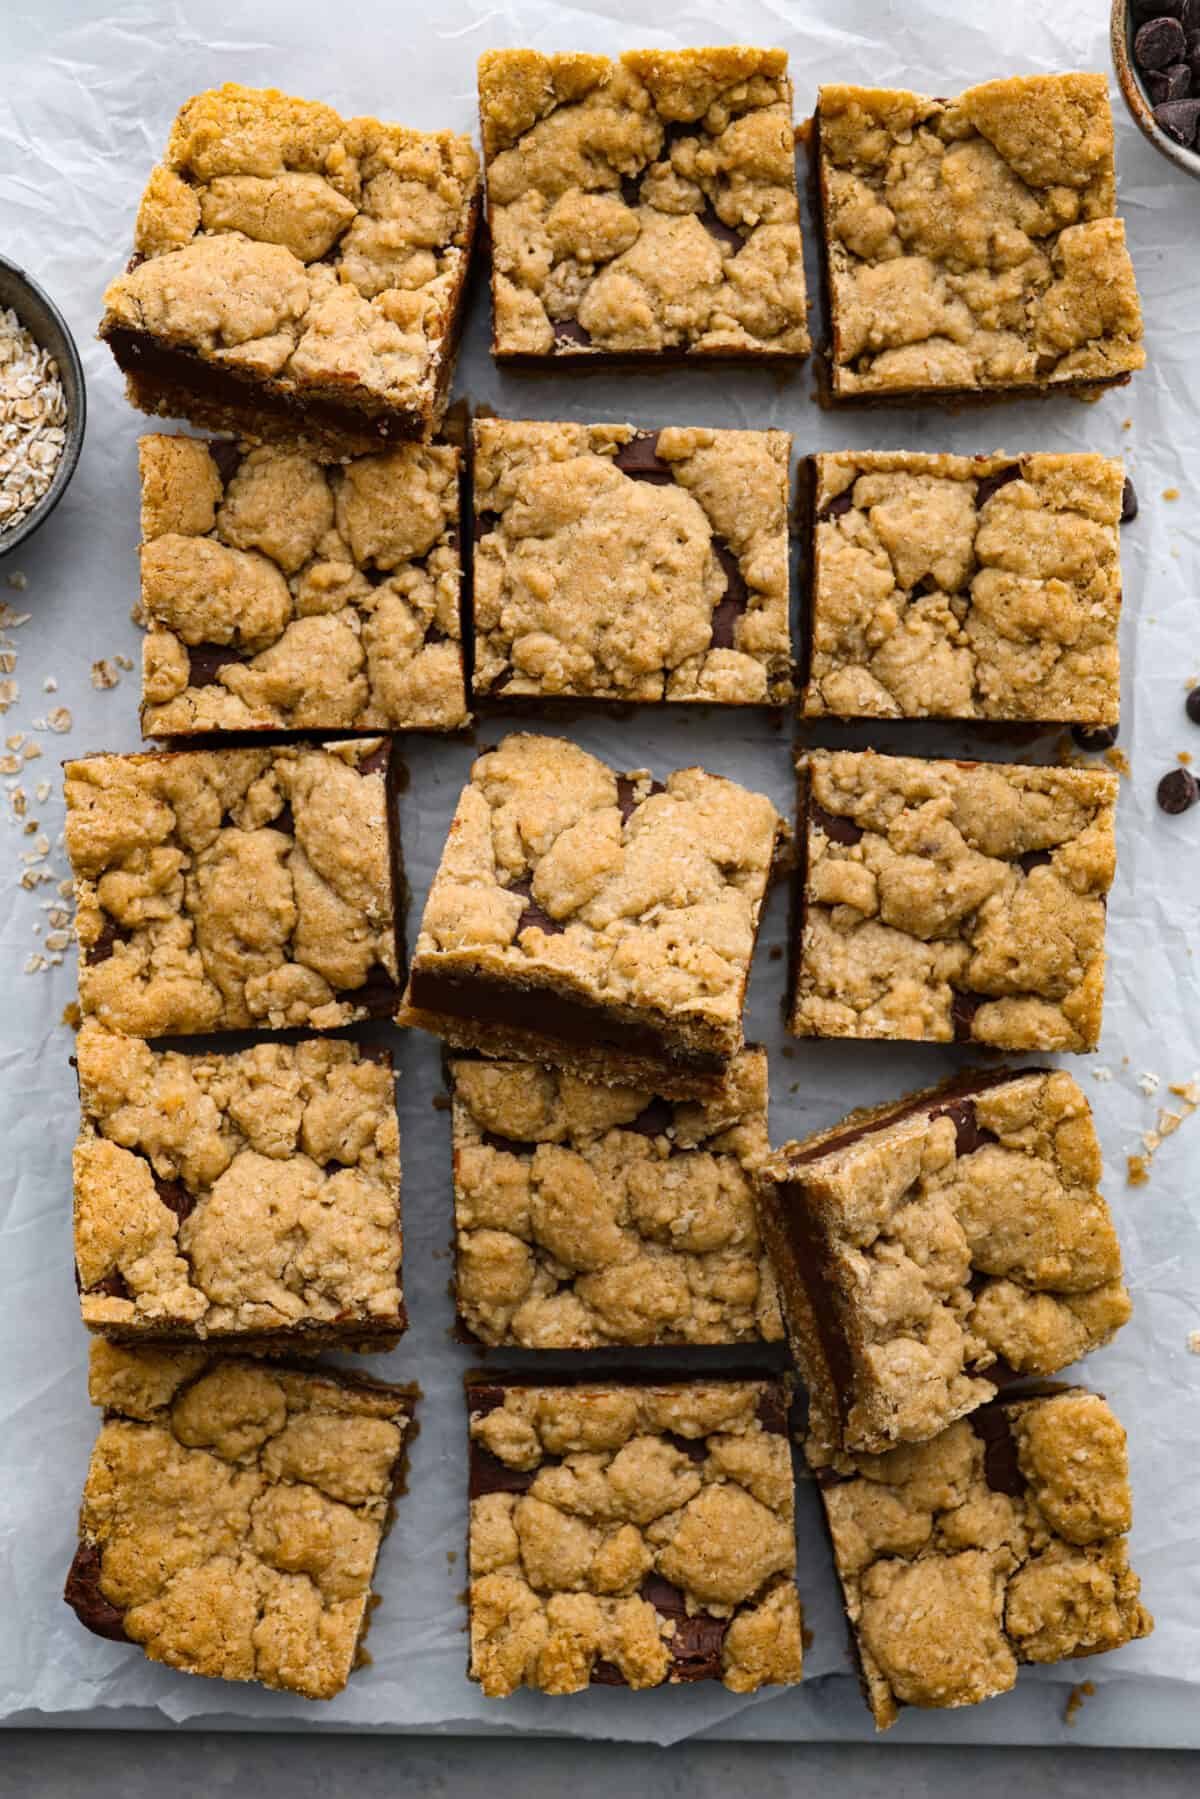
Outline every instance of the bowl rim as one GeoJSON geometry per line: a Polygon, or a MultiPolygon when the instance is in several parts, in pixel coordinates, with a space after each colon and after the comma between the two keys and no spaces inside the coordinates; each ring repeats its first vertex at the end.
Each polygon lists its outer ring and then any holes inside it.
{"type": "MultiPolygon", "coordinates": [[[[64,448],[51,485],[22,523],[6,533],[0,529],[0,560],[6,557],[29,539],[51,514],[62,498],[76,470],[86,431],[87,405],[86,384],[83,366],[74,337],[61,310],[43,286],[20,264],[0,252],[0,266],[43,307],[61,337],[61,345],[41,344],[69,368],[75,391],[74,401],[69,396],[64,448]]],[[[25,316],[18,305],[13,307],[25,328],[42,344],[41,339],[34,325],[25,316]]]]}
{"type": "Polygon", "coordinates": [[[1150,103],[1141,86],[1131,56],[1131,33],[1132,21],[1130,0],[1113,0],[1110,18],[1110,37],[1112,58],[1119,85],[1129,111],[1143,134],[1161,154],[1194,179],[1200,179],[1200,152],[1177,143],[1165,133],[1154,117],[1150,103]]]}

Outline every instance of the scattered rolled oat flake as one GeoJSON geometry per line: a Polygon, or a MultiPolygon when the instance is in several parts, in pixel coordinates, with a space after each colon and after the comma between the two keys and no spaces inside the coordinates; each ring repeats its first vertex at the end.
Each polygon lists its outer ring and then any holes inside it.
{"type": "Polygon", "coordinates": [[[1200,1356],[1200,1330],[1194,1330],[1189,1335],[1187,1341],[1188,1350],[1193,1354],[1200,1356]]]}
{"type": "Polygon", "coordinates": [[[0,714],[6,712],[9,708],[19,697],[19,687],[17,682],[12,679],[0,680],[0,714]]]}
{"type": "Polygon", "coordinates": [[[65,733],[71,730],[73,723],[72,714],[67,707],[63,706],[55,709],[48,715],[47,724],[50,730],[57,733],[65,733]]]}
{"type": "Polygon", "coordinates": [[[107,659],[100,659],[92,664],[91,675],[91,680],[93,687],[99,690],[106,690],[114,687],[119,683],[120,674],[113,662],[107,659]]]}
{"type": "Polygon", "coordinates": [[[57,678],[51,676],[46,676],[43,682],[43,691],[47,693],[52,693],[57,692],[58,688],[57,678]]]}
{"type": "Polygon", "coordinates": [[[1105,1066],[1098,1066],[1091,1071],[1093,1079],[1099,1083],[1107,1083],[1112,1081],[1113,1077],[1111,1069],[1105,1066]]]}
{"type": "MultiPolygon", "coordinates": [[[[0,309],[0,538],[22,523],[51,487],[66,443],[67,404],[56,361],[40,346],[12,309],[0,309]]],[[[25,584],[23,576],[8,582],[19,591],[25,584]]]]}
{"type": "Polygon", "coordinates": [[[6,576],[7,586],[14,591],[22,592],[28,589],[28,576],[22,571],[12,571],[6,576]]]}
{"type": "Polygon", "coordinates": [[[1144,1071],[1138,1078],[1138,1085],[1141,1091],[1148,1097],[1152,1096],[1157,1090],[1160,1084],[1160,1076],[1150,1071],[1144,1071]]]}
{"type": "Polygon", "coordinates": [[[133,670],[134,666],[134,662],[129,656],[122,654],[117,654],[113,659],[119,669],[125,672],[129,672],[133,670]]]}

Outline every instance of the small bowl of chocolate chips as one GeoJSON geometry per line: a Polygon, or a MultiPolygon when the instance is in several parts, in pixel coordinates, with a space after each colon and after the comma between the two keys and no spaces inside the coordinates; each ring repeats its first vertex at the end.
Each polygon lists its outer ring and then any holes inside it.
{"type": "Polygon", "coordinates": [[[1111,39],[1114,64],[1123,96],[1137,124],[1154,145],[1176,165],[1194,177],[1200,177],[1200,0],[1114,0],[1111,17],[1111,39]]]}

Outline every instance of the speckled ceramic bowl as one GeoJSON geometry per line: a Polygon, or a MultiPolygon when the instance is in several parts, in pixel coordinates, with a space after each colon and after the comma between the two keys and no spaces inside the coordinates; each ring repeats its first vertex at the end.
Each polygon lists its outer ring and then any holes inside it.
{"type": "Polygon", "coordinates": [[[50,487],[21,523],[6,531],[0,528],[0,559],[6,556],[36,532],[57,506],[73,476],[83,442],[86,419],[86,393],[83,369],[73,337],[61,313],[38,283],[16,265],[0,255],[0,309],[11,309],[41,346],[55,358],[67,403],[66,435],[63,452],[50,487]]]}
{"type": "Polygon", "coordinates": [[[1177,142],[1164,131],[1155,119],[1150,101],[1142,86],[1133,58],[1133,40],[1138,26],[1129,0],[1113,0],[1110,32],[1113,61],[1121,91],[1129,111],[1143,133],[1166,158],[1193,178],[1200,179],[1200,153],[1177,142]]]}

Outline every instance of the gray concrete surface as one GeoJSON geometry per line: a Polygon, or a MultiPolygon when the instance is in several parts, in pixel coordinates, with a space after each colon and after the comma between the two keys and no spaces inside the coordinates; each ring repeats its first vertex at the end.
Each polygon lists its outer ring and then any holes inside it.
{"type": "Polygon", "coordinates": [[[191,1732],[186,1734],[17,1730],[0,1735],[0,1799],[87,1799],[240,1798],[285,1799],[494,1799],[614,1799],[792,1799],[836,1786],[841,1799],[1013,1799],[1053,1793],[1055,1799],[1116,1799],[1136,1792],[1139,1799],[1192,1799],[1200,1788],[1200,1757],[1186,1752],[907,1748],[848,1745],[683,1745],[667,1751],[532,1740],[518,1743],[427,1738],[315,1738],[191,1732]]]}

